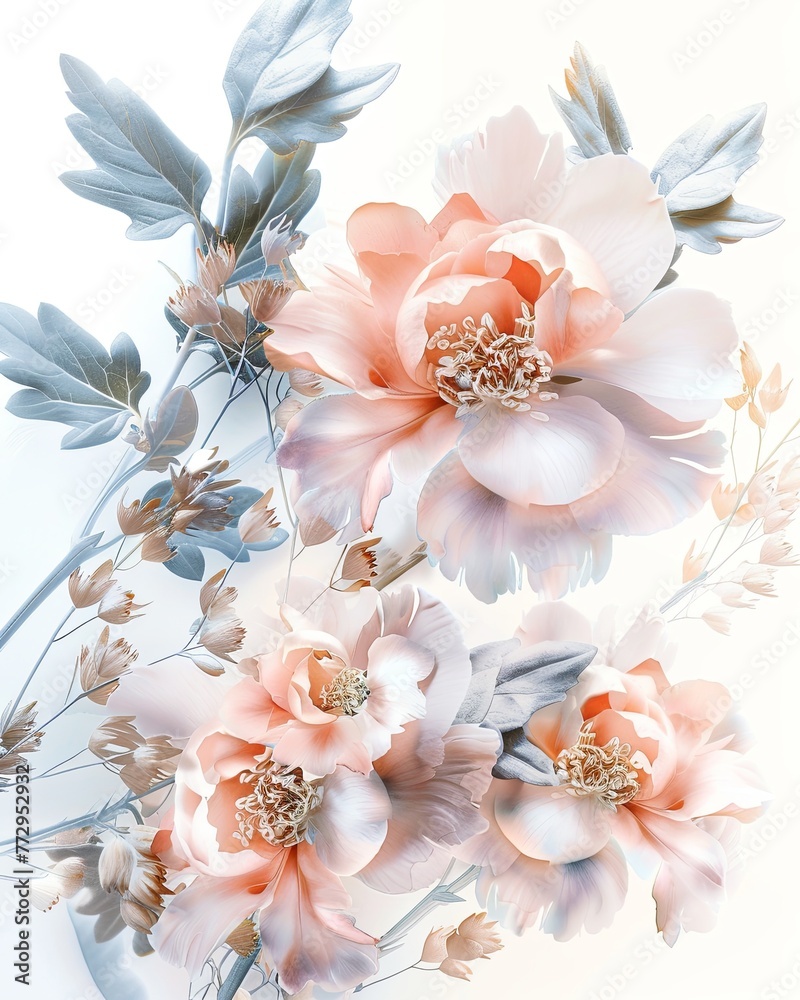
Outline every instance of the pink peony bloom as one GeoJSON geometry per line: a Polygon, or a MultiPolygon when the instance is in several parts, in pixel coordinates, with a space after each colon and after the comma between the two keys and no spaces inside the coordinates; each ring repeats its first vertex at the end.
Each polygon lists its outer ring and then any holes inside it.
{"type": "MultiPolygon", "coordinates": [[[[656,656],[664,653],[663,621],[642,616],[618,643],[605,643],[596,635],[601,651],[563,701],[537,711],[523,730],[533,753],[543,754],[552,764],[551,783],[535,785],[516,780],[494,780],[480,807],[490,828],[457,850],[461,858],[484,867],[478,881],[478,899],[492,915],[520,933],[541,915],[544,929],[562,941],[584,927],[593,932],[609,925],[627,890],[627,858],[642,874],[655,875],[656,924],[671,946],[682,929],[708,929],[723,898],[731,828],[760,816],[767,797],[759,775],[743,755],[747,743],[731,711],[732,699],[723,685],[699,680],[670,685],[656,656]]],[[[540,606],[528,615],[518,635],[525,646],[547,639],[591,640],[591,627],[577,612],[557,604],[540,606]]]]}
{"type": "Polygon", "coordinates": [[[350,392],[314,400],[289,421],[277,458],[296,473],[294,497],[305,543],[319,542],[344,529],[344,539],[371,530],[380,504],[395,482],[428,477],[418,502],[417,530],[446,576],[464,578],[471,591],[487,602],[519,585],[522,566],[534,588],[554,595],[606,573],[613,534],[644,534],[668,528],[696,511],[711,493],[723,453],[721,435],[701,429],[739,384],[728,356],[738,341],[728,306],[708,292],[671,287],[650,295],[670,264],[675,241],[667,210],[643,166],[627,156],[601,155],[566,170],[559,140],[541,135],[528,115],[518,107],[442,157],[436,185],[448,203],[429,224],[415,210],[395,204],[367,204],[351,215],[346,232],[358,272],[331,265],[318,288],[297,293],[281,313],[264,348],[278,370],[304,368],[339,382],[350,392]]]}
{"type": "Polygon", "coordinates": [[[339,876],[355,876],[387,892],[411,891],[429,885],[444,872],[455,846],[487,829],[477,805],[490,782],[499,747],[497,733],[471,724],[452,725],[471,677],[470,658],[454,618],[440,602],[407,586],[393,596],[368,590],[350,596],[318,588],[295,598],[305,613],[283,606],[284,631],[274,651],[239,665],[254,674],[235,684],[224,696],[218,716],[200,727],[187,743],[176,772],[174,812],[157,837],[154,848],[173,873],[172,886],[188,883],[169,902],[154,931],[154,944],[162,957],[195,973],[209,955],[244,918],[256,912],[262,943],[286,990],[295,994],[310,981],[333,993],[353,988],[377,970],[376,940],[357,928],[346,912],[351,902],[339,876]]]}

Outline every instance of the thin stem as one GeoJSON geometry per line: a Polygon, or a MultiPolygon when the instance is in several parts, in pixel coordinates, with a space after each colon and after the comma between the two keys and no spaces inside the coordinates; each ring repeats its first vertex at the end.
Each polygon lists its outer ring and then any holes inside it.
{"type": "MultiPolygon", "coordinates": [[[[44,723],[36,726],[37,731],[42,731],[48,726],[55,721],[69,709],[79,701],[89,696],[89,695],[105,688],[112,684],[118,683],[118,678],[113,678],[97,685],[81,693],[65,705],[54,715],[44,723]]],[[[6,753],[11,753],[24,743],[28,736],[24,736],[19,742],[9,749],[6,753]]]]}
{"type": "Polygon", "coordinates": [[[291,579],[292,568],[295,556],[295,549],[298,532],[298,522],[295,522],[292,533],[291,540],[289,563],[283,597],[282,603],[286,603],[288,597],[291,579]]]}
{"type": "Polygon", "coordinates": [[[89,619],[85,620],[62,635],[52,640],[54,642],[60,641],[70,636],[80,629],[94,621],[100,616],[94,615],[89,619]]]}
{"type": "Polygon", "coordinates": [[[12,718],[18,707],[27,689],[41,664],[45,658],[60,631],[67,622],[76,609],[71,605],[67,612],[58,624],[27,677],[12,707],[11,712],[9,717],[12,718]]]}
{"type": "Polygon", "coordinates": [[[355,988],[354,992],[360,992],[374,985],[385,982],[408,971],[421,968],[419,961],[413,964],[378,979],[373,980],[368,983],[360,985],[355,988]]]}
{"type": "Polygon", "coordinates": [[[381,937],[379,947],[384,949],[388,943],[403,935],[426,916],[440,905],[441,901],[440,895],[443,891],[455,894],[476,880],[481,870],[480,866],[470,866],[459,876],[447,885],[440,883],[435,887],[400,920],[381,937]]]}

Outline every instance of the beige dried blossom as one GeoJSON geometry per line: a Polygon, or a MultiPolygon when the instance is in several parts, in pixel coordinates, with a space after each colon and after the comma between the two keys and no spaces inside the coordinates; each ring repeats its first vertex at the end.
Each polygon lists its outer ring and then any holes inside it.
{"type": "Polygon", "coordinates": [[[791,544],[786,540],[782,533],[777,533],[766,538],[762,544],[759,557],[760,563],[772,566],[791,566],[800,564],[800,554],[794,553],[791,544]]]}
{"type": "Polygon", "coordinates": [[[702,570],[708,554],[704,552],[696,555],[694,553],[696,542],[693,541],[683,560],[682,582],[687,583],[696,578],[702,570]]]}
{"type": "Polygon", "coordinates": [[[751,599],[745,599],[745,589],[741,584],[730,581],[725,581],[718,584],[713,588],[713,592],[720,598],[725,605],[736,608],[748,608],[752,609],[756,606],[756,602],[751,599]]]}
{"type": "Polygon", "coordinates": [[[784,387],[781,387],[782,373],[780,364],[776,364],[765,381],[758,394],[762,410],[766,413],[773,413],[782,407],[787,397],[791,381],[784,387]]]}
{"type": "Polygon", "coordinates": [[[748,404],[748,414],[751,421],[757,426],[762,429],[766,428],[767,423],[765,415],[761,411],[755,402],[751,400],[748,404]]]}
{"type": "Polygon", "coordinates": [[[758,564],[752,564],[744,563],[740,569],[740,580],[743,586],[752,593],[764,596],[776,596],[774,583],[775,567],[758,564]]]}
{"type": "Polygon", "coordinates": [[[12,714],[12,704],[8,705],[0,719],[0,789],[15,781],[17,767],[25,763],[25,755],[33,752],[39,749],[43,733],[36,730],[36,714],[35,709],[36,701],[19,708],[12,714]]]}
{"type": "Polygon", "coordinates": [[[131,791],[138,795],[145,795],[151,787],[174,775],[181,751],[171,743],[168,736],[162,735],[144,738],[136,729],[133,716],[111,716],[96,729],[88,741],[88,749],[102,760],[119,768],[120,778],[131,791]]]}
{"type": "Polygon", "coordinates": [[[353,545],[349,548],[345,557],[342,569],[342,580],[356,581],[348,590],[360,589],[371,585],[371,581],[377,576],[377,555],[375,548],[381,540],[380,536],[366,539],[353,545]]]}
{"type": "Polygon", "coordinates": [[[31,902],[38,910],[47,911],[57,904],[61,898],[72,898],[83,887],[86,868],[85,862],[77,857],[71,857],[58,862],[48,868],[48,872],[44,877],[31,879],[30,891],[31,902]]]}
{"type": "Polygon", "coordinates": [[[762,376],[762,371],[761,367],[753,348],[745,341],[740,352],[740,357],[741,369],[744,382],[748,390],[752,393],[757,387],[762,376]]]}
{"type": "Polygon", "coordinates": [[[296,289],[294,283],[286,281],[277,281],[267,278],[263,278],[258,280],[241,283],[238,287],[249,307],[252,315],[258,322],[267,326],[281,310],[296,289]]]}
{"type": "Polygon", "coordinates": [[[129,645],[122,637],[110,642],[110,630],[107,625],[100,634],[93,647],[82,646],[77,662],[82,690],[88,694],[89,701],[105,706],[111,694],[118,687],[118,683],[107,683],[114,681],[127,671],[129,667],[138,657],[138,652],[129,645]],[[99,685],[104,685],[98,690],[92,690],[99,685]]]}
{"type": "Polygon", "coordinates": [[[242,514],[239,519],[238,526],[240,537],[245,544],[266,542],[271,539],[280,523],[275,517],[275,509],[271,505],[273,489],[269,488],[263,496],[242,514]]]}
{"type": "Polygon", "coordinates": [[[110,624],[124,624],[143,615],[133,613],[146,605],[134,603],[135,594],[131,591],[124,591],[120,589],[116,589],[104,597],[99,606],[97,616],[102,620],[110,624]]]}
{"type": "Polygon", "coordinates": [[[73,571],[68,578],[68,590],[71,602],[76,609],[86,608],[94,605],[103,599],[116,584],[116,580],[112,579],[113,561],[108,559],[88,575],[84,575],[79,567],[73,571]]]}
{"type": "Polygon", "coordinates": [[[152,852],[152,845],[157,829],[143,826],[135,826],[125,832],[117,831],[118,836],[105,846],[98,862],[98,875],[101,887],[108,893],[120,895],[120,915],[127,925],[142,934],[149,934],[163,910],[163,897],[172,893],[166,886],[166,867],[152,852]]]}
{"type": "Polygon", "coordinates": [[[788,459],[782,467],[778,476],[778,491],[782,493],[791,492],[800,490],[800,453],[788,459]]]}
{"type": "Polygon", "coordinates": [[[159,497],[155,497],[143,504],[140,500],[134,500],[127,508],[122,500],[117,506],[117,517],[121,532],[126,536],[133,536],[148,534],[158,528],[161,519],[159,511],[161,501],[159,497]]]}
{"type": "Polygon", "coordinates": [[[714,511],[719,520],[723,521],[728,519],[734,510],[741,494],[744,488],[744,484],[728,485],[723,486],[721,481],[716,484],[711,495],[711,503],[714,511]]]}
{"type": "Polygon", "coordinates": [[[261,239],[261,249],[267,265],[280,266],[294,253],[303,247],[305,243],[305,236],[299,231],[292,232],[292,220],[285,215],[271,220],[264,229],[261,239]]]}
{"type": "Polygon", "coordinates": [[[220,322],[203,331],[225,347],[240,349],[248,335],[246,318],[242,312],[230,306],[222,305],[220,309],[220,322]]]}
{"type": "Polygon", "coordinates": [[[439,970],[450,977],[468,980],[473,970],[466,964],[481,958],[486,958],[503,947],[499,933],[494,930],[496,922],[486,920],[487,913],[483,912],[466,917],[457,928],[450,927],[432,930],[426,939],[422,953],[421,962],[438,966],[439,970]]]}
{"type": "Polygon", "coordinates": [[[197,636],[197,642],[214,655],[229,662],[234,662],[229,654],[242,648],[246,631],[232,606],[238,595],[237,589],[233,587],[221,587],[227,571],[221,570],[206,581],[200,592],[200,605],[204,620],[197,636]]]}
{"type": "Polygon", "coordinates": [[[221,318],[220,306],[215,297],[200,285],[191,284],[180,286],[174,297],[169,297],[167,304],[170,311],[189,327],[203,327],[219,323],[221,318]]]}
{"type": "Polygon", "coordinates": [[[222,240],[205,254],[200,248],[196,248],[197,262],[197,279],[200,285],[212,296],[216,299],[231,276],[235,268],[236,260],[236,253],[232,244],[222,240]]]}
{"type": "Polygon", "coordinates": [[[233,518],[227,511],[233,497],[222,492],[237,484],[239,480],[211,480],[212,476],[219,475],[227,469],[228,461],[216,459],[217,448],[196,452],[178,472],[170,470],[172,493],[166,503],[171,531],[184,532],[191,527],[201,530],[217,531],[223,529],[233,518]]]}
{"type": "MultiPolygon", "coordinates": [[[[750,399],[750,394],[747,390],[733,397],[725,398],[725,402],[729,407],[735,411],[737,411],[743,407],[750,399]]],[[[747,389],[744,385],[743,388],[747,389]]]]}
{"type": "Polygon", "coordinates": [[[288,396],[279,403],[274,412],[274,418],[276,426],[285,431],[292,418],[304,408],[305,403],[301,400],[291,396],[288,396]]]}
{"type": "Polygon", "coordinates": [[[702,613],[701,618],[705,623],[715,631],[726,635],[730,634],[731,628],[730,617],[730,613],[725,607],[713,607],[702,613]]]}
{"type": "Polygon", "coordinates": [[[259,936],[255,923],[249,918],[245,918],[230,934],[226,940],[226,944],[234,950],[239,956],[244,957],[250,955],[259,944],[259,936]]]}
{"type": "Polygon", "coordinates": [[[169,527],[162,527],[148,534],[144,539],[140,548],[141,558],[145,561],[157,563],[164,563],[177,555],[177,549],[171,548],[167,543],[172,533],[169,527]]]}
{"type": "Polygon", "coordinates": [[[320,395],[324,392],[324,387],[319,377],[316,373],[299,368],[295,368],[290,370],[288,374],[290,386],[296,392],[303,396],[310,397],[316,397],[320,395]]]}

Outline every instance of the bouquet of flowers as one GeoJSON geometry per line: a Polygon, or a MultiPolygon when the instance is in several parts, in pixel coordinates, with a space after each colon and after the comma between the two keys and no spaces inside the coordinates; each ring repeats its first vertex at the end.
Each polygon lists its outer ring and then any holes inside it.
{"type": "MultiPolygon", "coordinates": [[[[100,448],[121,437],[125,449],[66,553],[0,631],[1,648],[51,600],[69,603],[49,642],[14,669],[20,689],[0,722],[2,787],[24,802],[37,775],[37,754],[62,715],[91,701],[104,716],[75,750],[116,775],[117,793],[98,807],[45,828],[23,822],[4,848],[8,862],[29,871],[34,909],[69,908],[90,968],[112,948],[185,969],[194,997],[346,997],[413,968],[468,980],[474,962],[502,948],[504,934],[550,934],[558,941],[607,928],[625,902],[630,871],[652,884],[655,926],[671,946],[682,932],[712,929],[741,826],[762,815],[770,793],[747,755],[749,735],[726,686],[711,680],[671,680],[674,620],[692,617],[725,634],[732,612],[773,593],[777,568],[798,563],[785,534],[800,500],[800,460],[787,448],[799,423],[780,424],[789,388],[778,364],[765,377],[752,346],[740,343],[729,305],[708,291],[684,287],[679,275],[682,253],[718,254],[725,245],[771,232],[782,219],[733,199],[736,182],[758,159],[764,106],[693,124],[649,167],[640,162],[609,79],[578,44],[555,104],[575,144],[542,132],[521,106],[438,150],[433,186],[442,206],[431,220],[406,204],[366,203],[341,227],[308,233],[302,227],[321,190],[313,155],[393,83],[397,65],[333,69],[335,45],[350,21],[349,0],[266,0],[244,27],[223,77],[232,122],[220,181],[134,91],[66,55],[61,64],[75,110],[66,123],[95,166],[60,176],[74,194],[127,214],[130,240],[160,240],[193,226],[196,252],[190,269],[170,263],[175,289],[163,309],[177,346],[173,368],[152,380],[127,333],[106,347],[55,306],[0,306],[0,374],[21,386],[7,404],[14,417],[66,424],[62,449],[100,448]],[[651,599],[591,623],[570,605],[569,593],[607,575],[614,537],[664,532],[704,509],[713,522],[708,538],[685,555],[682,586],[658,607],[651,599]],[[527,589],[530,606],[513,635],[495,633],[487,610],[483,644],[469,649],[459,617],[436,593],[443,574],[489,606],[505,593],[527,589]],[[58,641],[74,644],[65,704],[46,718],[36,704],[39,669],[58,641]],[[197,616],[183,642],[148,624],[174,587],[197,587],[197,616]],[[388,927],[363,918],[350,893],[366,888],[391,897],[402,915],[388,927]],[[236,567],[258,565],[260,609],[237,614],[236,567]],[[163,593],[142,594],[135,576],[161,563],[163,593]],[[331,570],[320,581],[295,566],[308,549],[331,570]],[[219,450],[222,424],[236,429],[236,452],[219,450]],[[459,901],[474,909],[455,926],[446,909],[459,901]],[[142,663],[137,635],[162,651],[142,663]],[[730,414],[729,435],[710,423],[719,412],[730,414]]],[[[104,997],[137,997],[136,965],[120,966],[104,997]]]]}

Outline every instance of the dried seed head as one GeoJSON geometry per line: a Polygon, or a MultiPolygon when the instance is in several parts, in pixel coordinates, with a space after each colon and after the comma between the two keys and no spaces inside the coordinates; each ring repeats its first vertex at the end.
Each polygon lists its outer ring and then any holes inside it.
{"type": "Polygon", "coordinates": [[[71,601],[75,608],[87,608],[96,604],[107,595],[116,582],[111,576],[113,569],[113,561],[109,558],[86,577],[79,567],[71,573],[68,580],[68,590],[71,601]]]}
{"type": "Polygon", "coordinates": [[[199,285],[190,284],[179,288],[175,296],[168,299],[168,307],[182,322],[191,327],[202,327],[219,323],[221,318],[220,307],[215,298],[206,289],[199,285]]]}
{"type": "Polygon", "coordinates": [[[245,544],[266,542],[271,539],[280,523],[275,517],[275,509],[271,505],[273,489],[269,488],[262,497],[240,516],[238,526],[240,537],[245,544]]]}
{"type": "Polygon", "coordinates": [[[236,262],[236,254],[233,245],[224,241],[220,241],[215,248],[210,248],[205,255],[200,248],[196,248],[197,262],[197,276],[199,284],[212,296],[216,299],[231,276],[234,270],[236,262]]]}

